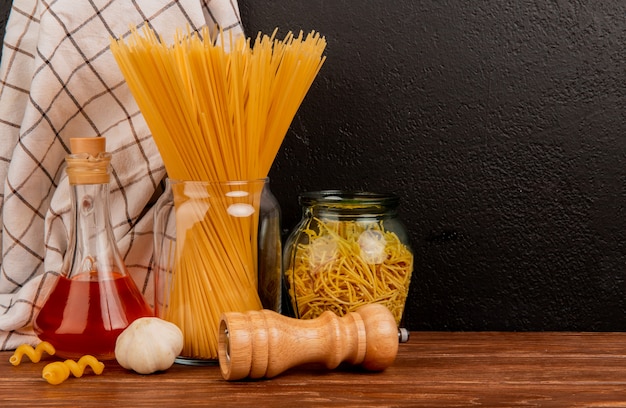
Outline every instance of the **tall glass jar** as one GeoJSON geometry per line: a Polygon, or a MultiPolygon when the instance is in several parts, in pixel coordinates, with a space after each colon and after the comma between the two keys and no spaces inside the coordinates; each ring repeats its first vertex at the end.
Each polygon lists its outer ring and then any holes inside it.
{"type": "Polygon", "coordinates": [[[327,309],[341,316],[368,303],[380,303],[388,307],[400,325],[403,315],[413,269],[413,256],[408,241],[407,233],[397,214],[399,199],[396,195],[329,190],[301,194],[299,200],[302,210],[302,219],[289,236],[285,244],[283,263],[285,285],[295,317],[312,320],[327,309]]]}
{"type": "Polygon", "coordinates": [[[282,313],[282,250],[281,227],[281,216],[280,205],[270,189],[269,179],[266,179],[262,193],[260,205],[258,245],[258,290],[263,309],[267,309],[282,313]]]}
{"type": "Polygon", "coordinates": [[[267,178],[248,181],[214,182],[167,180],[165,189],[155,206],[154,238],[155,308],[156,315],[179,326],[184,335],[184,348],[176,363],[195,365],[214,364],[218,357],[218,330],[220,316],[222,312],[255,310],[279,307],[282,272],[282,257],[279,231],[280,213],[277,202],[269,190],[267,178]]]}

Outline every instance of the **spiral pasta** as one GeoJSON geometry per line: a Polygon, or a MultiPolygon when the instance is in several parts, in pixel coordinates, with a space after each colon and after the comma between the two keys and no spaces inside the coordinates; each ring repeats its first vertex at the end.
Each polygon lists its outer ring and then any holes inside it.
{"type": "Polygon", "coordinates": [[[28,344],[23,344],[17,347],[13,355],[9,358],[9,362],[14,366],[20,365],[23,355],[28,356],[32,363],[36,363],[40,361],[44,351],[45,352],[50,355],[54,355],[56,351],[54,347],[48,342],[44,341],[39,343],[35,348],[28,344]]]}
{"type": "Polygon", "coordinates": [[[47,364],[42,371],[42,377],[49,383],[55,385],[60,384],[70,377],[70,373],[78,378],[83,375],[87,366],[89,366],[96,375],[100,375],[104,369],[104,364],[91,355],[84,355],[77,361],[71,360],[59,361],[47,364]]]}

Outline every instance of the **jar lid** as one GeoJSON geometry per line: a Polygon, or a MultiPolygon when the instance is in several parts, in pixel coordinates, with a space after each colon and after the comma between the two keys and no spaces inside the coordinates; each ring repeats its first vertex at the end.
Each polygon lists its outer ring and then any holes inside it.
{"type": "Polygon", "coordinates": [[[331,208],[344,209],[349,208],[355,210],[362,208],[371,208],[392,209],[397,207],[399,202],[399,198],[396,194],[361,191],[327,190],[316,191],[301,193],[298,200],[302,206],[322,206],[326,208],[331,208]]]}

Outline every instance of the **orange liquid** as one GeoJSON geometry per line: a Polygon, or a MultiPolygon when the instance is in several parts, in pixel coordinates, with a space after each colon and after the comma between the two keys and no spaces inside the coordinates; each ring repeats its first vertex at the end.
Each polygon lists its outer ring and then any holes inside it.
{"type": "Polygon", "coordinates": [[[116,339],[121,332],[133,321],[140,317],[154,315],[149,306],[128,275],[114,274],[114,279],[98,281],[96,275],[83,274],[70,279],[61,275],[35,321],[34,328],[39,338],[50,343],[55,347],[57,355],[66,358],[77,359],[84,355],[90,354],[101,360],[113,359],[116,339]]]}

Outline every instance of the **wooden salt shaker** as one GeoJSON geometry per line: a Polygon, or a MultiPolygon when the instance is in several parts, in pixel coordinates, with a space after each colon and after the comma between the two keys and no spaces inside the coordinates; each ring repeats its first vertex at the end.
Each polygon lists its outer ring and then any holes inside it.
{"type": "Polygon", "coordinates": [[[395,359],[398,348],[398,329],[392,314],[385,306],[378,304],[369,304],[341,317],[327,310],[316,319],[304,320],[289,318],[269,310],[223,313],[220,323],[218,353],[221,372],[224,380],[238,380],[248,377],[254,379],[265,377],[271,378],[290,368],[307,363],[324,363],[328,369],[333,369],[343,362],[354,365],[359,365],[369,371],[381,371],[391,365],[395,359]]]}

